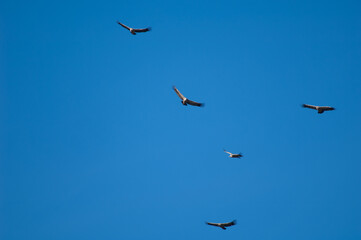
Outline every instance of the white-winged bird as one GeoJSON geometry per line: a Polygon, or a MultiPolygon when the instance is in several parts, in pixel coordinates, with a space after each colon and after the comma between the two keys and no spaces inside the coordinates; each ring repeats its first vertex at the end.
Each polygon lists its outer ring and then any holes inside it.
{"type": "Polygon", "coordinates": [[[223,151],[227,153],[228,153],[230,158],[240,158],[244,156],[240,153],[238,154],[234,154],[229,152],[225,150],[223,151]]]}
{"type": "Polygon", "coordinates": [[[305,104],[303,104],[302,107],[307,108],[313,109],[317,110],[319,114],[321,114],[325,111],[328,111],[335,110],[335,108],[328,106],[317,106],[305,104]]]}
{"type": "Polygon", "coordinates": [[[224,230],[226,230],[226,227],[230,227],[231,226],[236,225],[236,220],[231,221],[233,222],[221,223],[214,223],[206,222],[206,224],[213,226],[219,227],[223,229],[224,230]]]}
{"type": "Polygon", "coordinates": [[[189,103],[189,105],[201,107],[205,105],[203,103],[199,103],[194,101],[192,101],[184,97],[174,85],[173,88],[176,93],[181,99],[183,101],[181,101],[183,105],[187,106],[189,103]]]}
{"type": "Polygon", "coordinates": [[[136,33],[145,32],[147,32],[151,30],[151,28],[150,27],[146,28],[142,28],[138,29],[134,28],[131,28],[123,24],[118,21],[117,22],[118,24],[125,28],[129,30],[131,34],[136,35],[136,33]]]}

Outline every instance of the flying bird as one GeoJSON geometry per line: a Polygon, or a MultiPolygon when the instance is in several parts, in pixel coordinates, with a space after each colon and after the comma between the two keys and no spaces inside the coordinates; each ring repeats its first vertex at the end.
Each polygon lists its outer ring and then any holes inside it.
{"type": "Polygon", "coordinates": [[[227,153],[228,153],[230,158],[240,158],[244,156],[240,153],[238,154],[234,154],[229,152],[225,150],[223,151],[227,153]]]}
{"type": "Polygon", "coordinates": [[[205,105],[202,103],[195,102],[188,99],[183,96],[175,86],[173,86],[173,88],[176,93],[181,99],[183,101],[181,101],[183,105],[187,106],[187,104],[194,106],[196,106],[201,107],[205,105]]]}
{"type": "Polygon", "coordinates": [[[316,106],[305,104],[301,105],[305,108],[308,108],[317,110],[319,114],[321,114],[325,111],[328,111],[335,110],[335,108],[328,106],[316,106]]]}
{"type": "Polygon", "coordinates": [[[145,32],[147,32],[151,30],[151,28],[150,27],[146,28],[137,29],[135,28],[131,28],[123,24],[118,21],[117,22],[118,24],[125,28],[129,30],[131,34],[136,35],[136,33],[145,32]]]}
{"type": "Polygon", "coordinates": [[[226,230],[226,227],[230,227],[231,226],[236,225],[236,220],[231,221],[233,222],[223,223],[214,223],[206,222],[206,224],[213,226],[219,227],[223,229],[224,230],[226,230]]]}

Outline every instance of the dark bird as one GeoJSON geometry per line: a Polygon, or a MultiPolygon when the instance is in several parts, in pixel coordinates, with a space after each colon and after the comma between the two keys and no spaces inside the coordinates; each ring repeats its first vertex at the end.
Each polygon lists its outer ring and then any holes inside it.
{"type": "Polygon", "coordinates": [[[223,229],[224,230],[226,230],[226,227],[230,227],[231,226],[236,225],[236,220],[231,221],[233,222],[223,223],[214,223],[206,222],[206,224],[213,226],[219,227],[223,229]]]}
{"type": "Polygon", "coordinates": [[[317,110],[319,114],[322,114],[324,111],[328,111],[335,110],[335,108],[328,106],[316,106],[305,104],[303,104],[302,107],[307,108],[313,109],[317,110]]]}
{"type": "Polygon", "coordinates": [[[223,151],[227,153],[228,153],[230,158],[240,158],[244,156],[240,153],[238,154],[234,154],[229,152],[225,150],[223,151]]]}
{"type": "Polygon", "coordinates": [[[204,104],[202,103],[195,102],[188,99],[183,96],[175,86],[173,86],[173,88],[176,93],[181,99],[183,101],[181,101],[183,105],[187,106],[187,104],[200,107],[204,106],[204,104]]]}
{"type": "Polygon", "coordinates": [[[151,30],[151,28],[150,27],[146,28],[137,29],[135,28],[131,28],[123,24],[118,21],[117,22],[118,24],[125,28],[129,30],[131,34],[136,35],[136,33],[145,32],[147,32],[151,30]]]}

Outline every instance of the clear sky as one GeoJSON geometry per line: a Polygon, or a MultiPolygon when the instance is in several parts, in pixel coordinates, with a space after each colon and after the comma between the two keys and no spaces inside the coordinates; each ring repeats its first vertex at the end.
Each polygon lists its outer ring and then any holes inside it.
{"type": "Polygon", "coordinates": [[[272,239],[282,240],[361,239],[361,1],[306,0],[292,1],[228,1],[165,1],[159,0],[81,1],[4,0],[0,4],[0,240],[122,239],[126,240],[243,239],[261,240],[272,239]],[[171,86],[175,84],[186,97],[206,104],[204,108],[183,106],[171,86]],[[116,24],[116,20],[135,27],[152,27],[153,31],[134,36],[116,24]],[[302,103],[334,106],[336,111],[319,114],[314,110],[301,108],[302,103]],[[238,225],[225,230],[205,225],[205,221],[224,222],[237,219],[238,225]],[[222,148],[245,155],[243,159],[229,159],[222,148]]]}

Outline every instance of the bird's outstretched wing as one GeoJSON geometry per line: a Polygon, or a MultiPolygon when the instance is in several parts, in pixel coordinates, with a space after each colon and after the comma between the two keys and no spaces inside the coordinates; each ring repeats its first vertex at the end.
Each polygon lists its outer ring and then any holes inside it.
{"type": "Polygon", "coordinates": [[[227,227],[231,226],[236,225],[236,220],[234,220],[231,222],[221,224],[226,227],[227,227]]]}
{"type": "Polygon", "coordinates": [[[173,89],[179,97],[183,100],[185,99],[185,98],[174,85],[173,88],[173,89]]]}
{"type": "Polygon", "coordinates": [[[194,101],[192,101],[188,99],[187,103],[190,105],[201,107],[205,105],[203,103],[199,103],[194,101]]]}
{"type": "Polygon", "coordinates": [[[224,149],[223,149],[225,153],[227,153],[231,155],[232,153],[229,152],[224,149]]]}
{"type": "Polygon", "coordinates": [[[328,111],[335,110],[335,108],[327,106],[323,107],[321,107],[319,108],[325,111],[328,111]]]}
{"type": "Polygon", "coordinates": [[[127,26],[123,24],[118,21],[117,22],[118,24],[127,29],[129,30],[131,29],[127,26]]]}
{"type": "Polygon", "coordinates": [[[317,110],[316,106],[305,104],[303,104],[302,107],[307,108],[309,108],[317,110]]]}
{"type": "Polygon", "coordinates": [[[218,227],[221,225],[219,223],[215,223],[207,222],[205,223],[212,226],[216,226],[218,227]]]}
{"type": "Polygon", "coordinates": [[[146,32],[151,30],[151,27],[147,27],[149,28],[134,29],[135,32],[146,32]]]}

